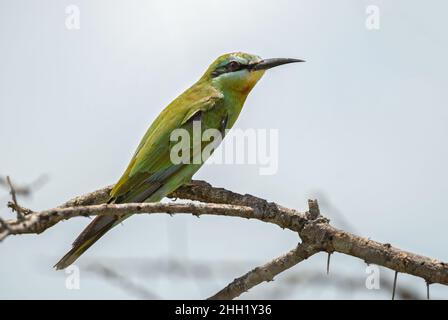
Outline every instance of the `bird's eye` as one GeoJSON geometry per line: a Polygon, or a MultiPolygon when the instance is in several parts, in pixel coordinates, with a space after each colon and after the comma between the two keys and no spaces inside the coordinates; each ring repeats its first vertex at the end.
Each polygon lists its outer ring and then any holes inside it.
{"type": "Polygon", "coordinates": [[[236,61],[231,61],[227,66],[228,70],[232,72],[233,71],[238,71],[236,70],[240,69],[240,63],[236,61]]]}

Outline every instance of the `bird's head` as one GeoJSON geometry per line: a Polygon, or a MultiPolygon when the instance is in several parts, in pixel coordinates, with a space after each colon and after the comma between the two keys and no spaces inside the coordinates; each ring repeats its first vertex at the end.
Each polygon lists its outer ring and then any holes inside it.
{"type": "Polygon", "coordinates": [[[303,62],[303,60],[285,58],[263,59],[256,55],[239,52],[222,55],[211,64],[202,78],[213,83],[217,87],[224,90],[229,90],[247,95],[263,75],[266,70],[284,64],[296,62],[303,62]]]}

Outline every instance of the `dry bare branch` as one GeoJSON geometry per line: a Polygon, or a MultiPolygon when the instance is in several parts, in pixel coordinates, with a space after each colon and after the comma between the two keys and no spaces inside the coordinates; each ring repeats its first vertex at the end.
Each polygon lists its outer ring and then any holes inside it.
{"type": "Polygon", "coordinates": [[[311,244],[301,243],[294,249],[262,266],[257,267],[247,273],[241,277],[237,278],[224,288],[214,295],[209,298],[209,300],[228,300],[233,299],[257,285],[263,282],[273,281],[275,276],[292,267],[316,253],[320,252],[320,249],[311,244]]]}
{"type": "Polygon", "coordinates": [[[395,248],[388,244],[384,244],[352,234],[334,227],[313,208],[311,202],[309,212],[299,212],[248,194],[243,195],[220,188],[215,188],[203,181],[196,181],[178,189],[169,197],[200,201],[204,203],[156,203],[98,204],[107,200],[111,186],[73,199],[60,206],[53,209],[37,212],[33,212],[25,216],[23,220],[9,220],[0,224],[0,240],[11,234],[40,233],[62,220],[66,220],[76,216],[117,215],[132,213],[160,213],[177,214],[184,213],[196,215],[206,214],[248,218],[271,223],[298,233],[302,241],[302,245],[283,256],[251,271],[241,278],[237,279],[215,296],[232,298],[236,297],[255,285],[269,279],[318,251],[337,252],[359,258],[366,262],[380,265],[395,271],[409,274],[422,278],[429,283],[437,283],[448,285],[448,264],[426,257],[395,248]]]}
{"type": "Polygon", "coordinates": [[[124,204],[104,204],[98,205],[58,208],[32,213],[19,220],[7,220],[6,223],[9,231],[4,230],[4,226],[0,228],[0,241],[9,235],[28,234],[32,233],[39,234],[61,221],[76,217],[84,217],[102,215],[150,214],[158,213],[179,214],[189,213],[198,216],[204,214],[208,214],[249,218],[254,217],[254,210],[249,207],[220,204],[184,203],[128,203],[124,204]]]}

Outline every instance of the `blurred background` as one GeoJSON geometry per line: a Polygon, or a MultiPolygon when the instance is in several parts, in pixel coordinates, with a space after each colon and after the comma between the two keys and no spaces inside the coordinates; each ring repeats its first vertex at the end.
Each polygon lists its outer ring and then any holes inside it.
{"type": "MultiPolygon", "coordinates": [[[[29,196],[18,196],[21,204],[36,210],[54,207],[71,198],[117,181],[145,131],[164,106],[196,81],[219,54],[243,50],[264,57],[292,57],[308,60],[303,64],[278,68],[267,73],[249,96],[236,128],[279,129],[279,169],[276,175],[260,175],[257,165],[212,165],[203,167],[195,178],[238,192],[252,194],[304,211],[309,197],[319,198],[322,211],[335,225],[379,241],[445,261],[447,260],[448,122],[447,60],[448,52],[447,21],[448,5],[446,1],[375,0],[227,1],[194,0],[68,1],[0,0],[0,176],[9,175],[17,185],[34,187],[29,196]],[[66,8],[73,4],[79,9],[80,29],[66,28],[66,8]],[[372,5],[379,9],[379,29],[366,28],[367,8],[372,5]]],[[[292,249],[298,242],[296,234],[265,223],[234,218],[155,215],[139,215],[108,233],[77,262],[80,269],[80,290],[66,289],[67,273],[51,269],[89,220],[82,217],[63,222],[38,235],[12,236],[0,243],[0,298],[81,299],[204,298],[214,294],[234,278],[292,249]]],[[[325,274],[326,254],[319,254],[276,277],[276,281],[259,285],[240,298],[323,299],[390,299],[393,271],[380,268],[381,286],[378,290],[366,289],[366,263],[340,254],[333,254],[330,275],[325,274]]],[[[426,296],[426,286],[423,279],[398,274],[399,298],[426,296]]],[[[9,198],[7,187],[0,190],[1,218],[14,218],[5,205],[9,198]]],[[[432,298],[448,298],[448,287],[431,285],[432,298]]]]}

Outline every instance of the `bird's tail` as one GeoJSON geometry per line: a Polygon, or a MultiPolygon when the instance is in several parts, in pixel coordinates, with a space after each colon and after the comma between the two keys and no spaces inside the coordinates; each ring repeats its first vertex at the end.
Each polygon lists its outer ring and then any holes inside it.
{"type": "Polygon", "coordinates": [[[122,217],[114,216],[97,216],[83,231],[76,239],[71,250],[61,258],[61,259],[54,267],[58,270],[63,269],[69,266],[108,231],[118,223],[127,217],[120,216],[122,217]]]}

